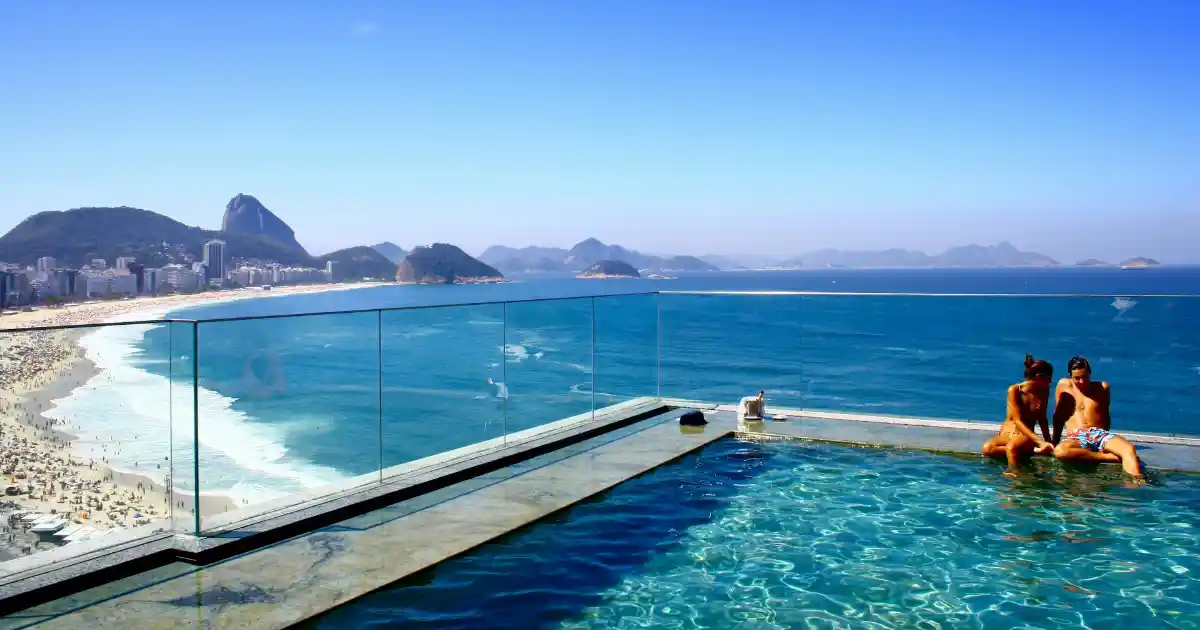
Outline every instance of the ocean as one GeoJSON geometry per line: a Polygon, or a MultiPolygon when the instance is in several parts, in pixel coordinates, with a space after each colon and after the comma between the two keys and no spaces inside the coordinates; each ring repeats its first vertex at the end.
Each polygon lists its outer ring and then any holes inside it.
{"type": "Polygon", "coordinates": [[[1112,382],[1114,428],[1175,434],[1200,434],[1200,297],[1200,269],[1181,267],[1133,271],[1109,269],[951,270],[851,270],[713,273],[666,280],[583,281],[555,276],[531,276],[504,285],[391,286],[223,303],[175,311],[169,317],[202,320],[194,329],[190,324],[121,326],[89,333],[81,343],[103,372],[48,413],[84,427],[76,448],[102,449],[113,466],[163,479],[174,468],[177,486],[191,489],[193,402],[199,410],[200,489],[254,503],[525,429],[635,397],[659,395],[727,403],[765,389],[769,406],[994,421],[1003,420],[1005,386],[1020,380],[1025,352],[1053,362],[1058,377],[1073,354],[1090,357],[1097,378],[1112,382]],[[844,293],[937,293],[966,295],[824,295],[780,296],[645,294],[658,291],[806,291],[844,293]],[[214,322],[207,319],[471,303],[467,306],[214,322]],[[192,400],[192,357],[199,367],[199,401],[192,400]]]}

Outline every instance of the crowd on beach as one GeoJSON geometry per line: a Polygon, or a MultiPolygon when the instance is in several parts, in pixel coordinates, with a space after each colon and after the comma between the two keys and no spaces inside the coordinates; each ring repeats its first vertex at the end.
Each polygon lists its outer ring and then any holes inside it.
{"type": "MultiPolygon", "coordinates": [[[[68,395],[72,389],[86,385],[97,373],[76,341],[88,330],[15,330],[19,329],[89,325],[129,319],[154,319],[171,310],[213,302],[263,297],[261,290],[240,290],[117,301],[94,302],[5,314],[0,319],[0,491],[6,495],[0,505],[0,560],[59,546],[29,532],[31,523],[21,521],[20,514],[44,514],[99,530],[143,528],[161,529],[172,511],[169,474],[161,485],[135,475],[117,475],[110,468],[110,457],[119,454],[123,441],[136,440],[136,436],[94,436],[74,418],[51,419],[42,414],[53,406],[53,399],[68,395]],[[93,438],[88,452],[74,442],[83,434],[93,438]]],[[[357,285],[307,285],[275,289],[274,295],[353,288],[357,285]]],[[[189,511],[193,502],[176,499],[174,508],[189,511]]],[[[169,469],[169,460],[154,464],[153,469],[169,469]]]]}
{"type": "MultiPolygon", "coordinates": [[[[0,509],[0,517],[7,516],[9,523],[0,542],[10,556],[58,545],[27,535],[30,523],[21,524],[15,517],[24,514],[52,515],[66,522],[102,530],[151,526],[167,517],[169,500],[165,493],[142,482],[132,488],[117,486],[102,454],[99,458],[85,457],[73,451],[71,436],[65,429],[79,429],[67,426],[68,421],[42,417],[45,403],[35,397],[11,398],[5,395],[0,401],[0,472],[4,481],[3,493],[12,501],[7,509],[0,509]]],[[[64,368],[57,364],[49,373],[62,378],[64,368]]]]}

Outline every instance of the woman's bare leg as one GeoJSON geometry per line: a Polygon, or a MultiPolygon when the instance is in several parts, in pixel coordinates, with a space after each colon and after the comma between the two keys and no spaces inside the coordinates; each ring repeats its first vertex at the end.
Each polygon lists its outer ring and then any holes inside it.
{"type": "Polygon", "coordinates": [[[1009,470],[1016,471],[1020,466],[1020,459],[1027,454],[1032,455],[1034,448],[1034,443],[1027,436],[1018,434],[1009,441],[1006,450],[1006,454],[1009,470]]]}
{"type": "Polygon", "coordinates": [[[989,457],[998,458],[1005,458],[1007,455],[1007,438],[1001,434],[984,443],[981,449],[982,454],[989,457]]]}

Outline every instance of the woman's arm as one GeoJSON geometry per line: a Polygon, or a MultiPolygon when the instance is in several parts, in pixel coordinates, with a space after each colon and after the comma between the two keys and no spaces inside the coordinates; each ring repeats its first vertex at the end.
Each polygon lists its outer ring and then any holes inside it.
{"type": "MultiPolygon", "coordinates": [[[[1020,386],[1014,385],[1009,388],[1008,397],[1008,403],[1009,409],[1014,411],[1017,416],[1017,423],[1018,431],[1033,441],[1039,446],[1048,443],[1035,434],[1029,425],[1028,420],[1025,416],[1025,405],[1022,404],[1020,386]]],[[[1042,423],[1046,422],[1043,418],[1042,423]]]]}
{"type": "Polygon", "coordinates": [[[1038,418],[1038,423],[1043,436],[1047,442],[1051,442],[1051,435],[1048,422],[1047,416],[1043,414],[1038,418]]]}

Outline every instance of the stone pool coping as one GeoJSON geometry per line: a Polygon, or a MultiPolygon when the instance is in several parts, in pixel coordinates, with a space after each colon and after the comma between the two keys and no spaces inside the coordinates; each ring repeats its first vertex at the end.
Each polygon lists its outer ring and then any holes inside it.
{"type": "MultiPolygon", "coordinates": [[[[738,424],[732,407],[690,401],[654,400],[673,411],[607,428],[569,444],[561,442],[534,457],[461,480],[449,485],[202,567],[177,561],[0,619],[0,628],[36,626],[63,628],[97,624],[142,627],[284,627],[322,613],[568,507],[627,480],[729,435],[805,439],[976,454],[984,431],[995,431],[999,424],[773,409],[787,419],[738,424]],[[675,422],[684,407],[704,409],[711,424],[700,428],[681,427],[675,422]]],[[[1200,450],[1188,438],[1139,442],[1151,467],[1200,471],[1200,450]]]]}

